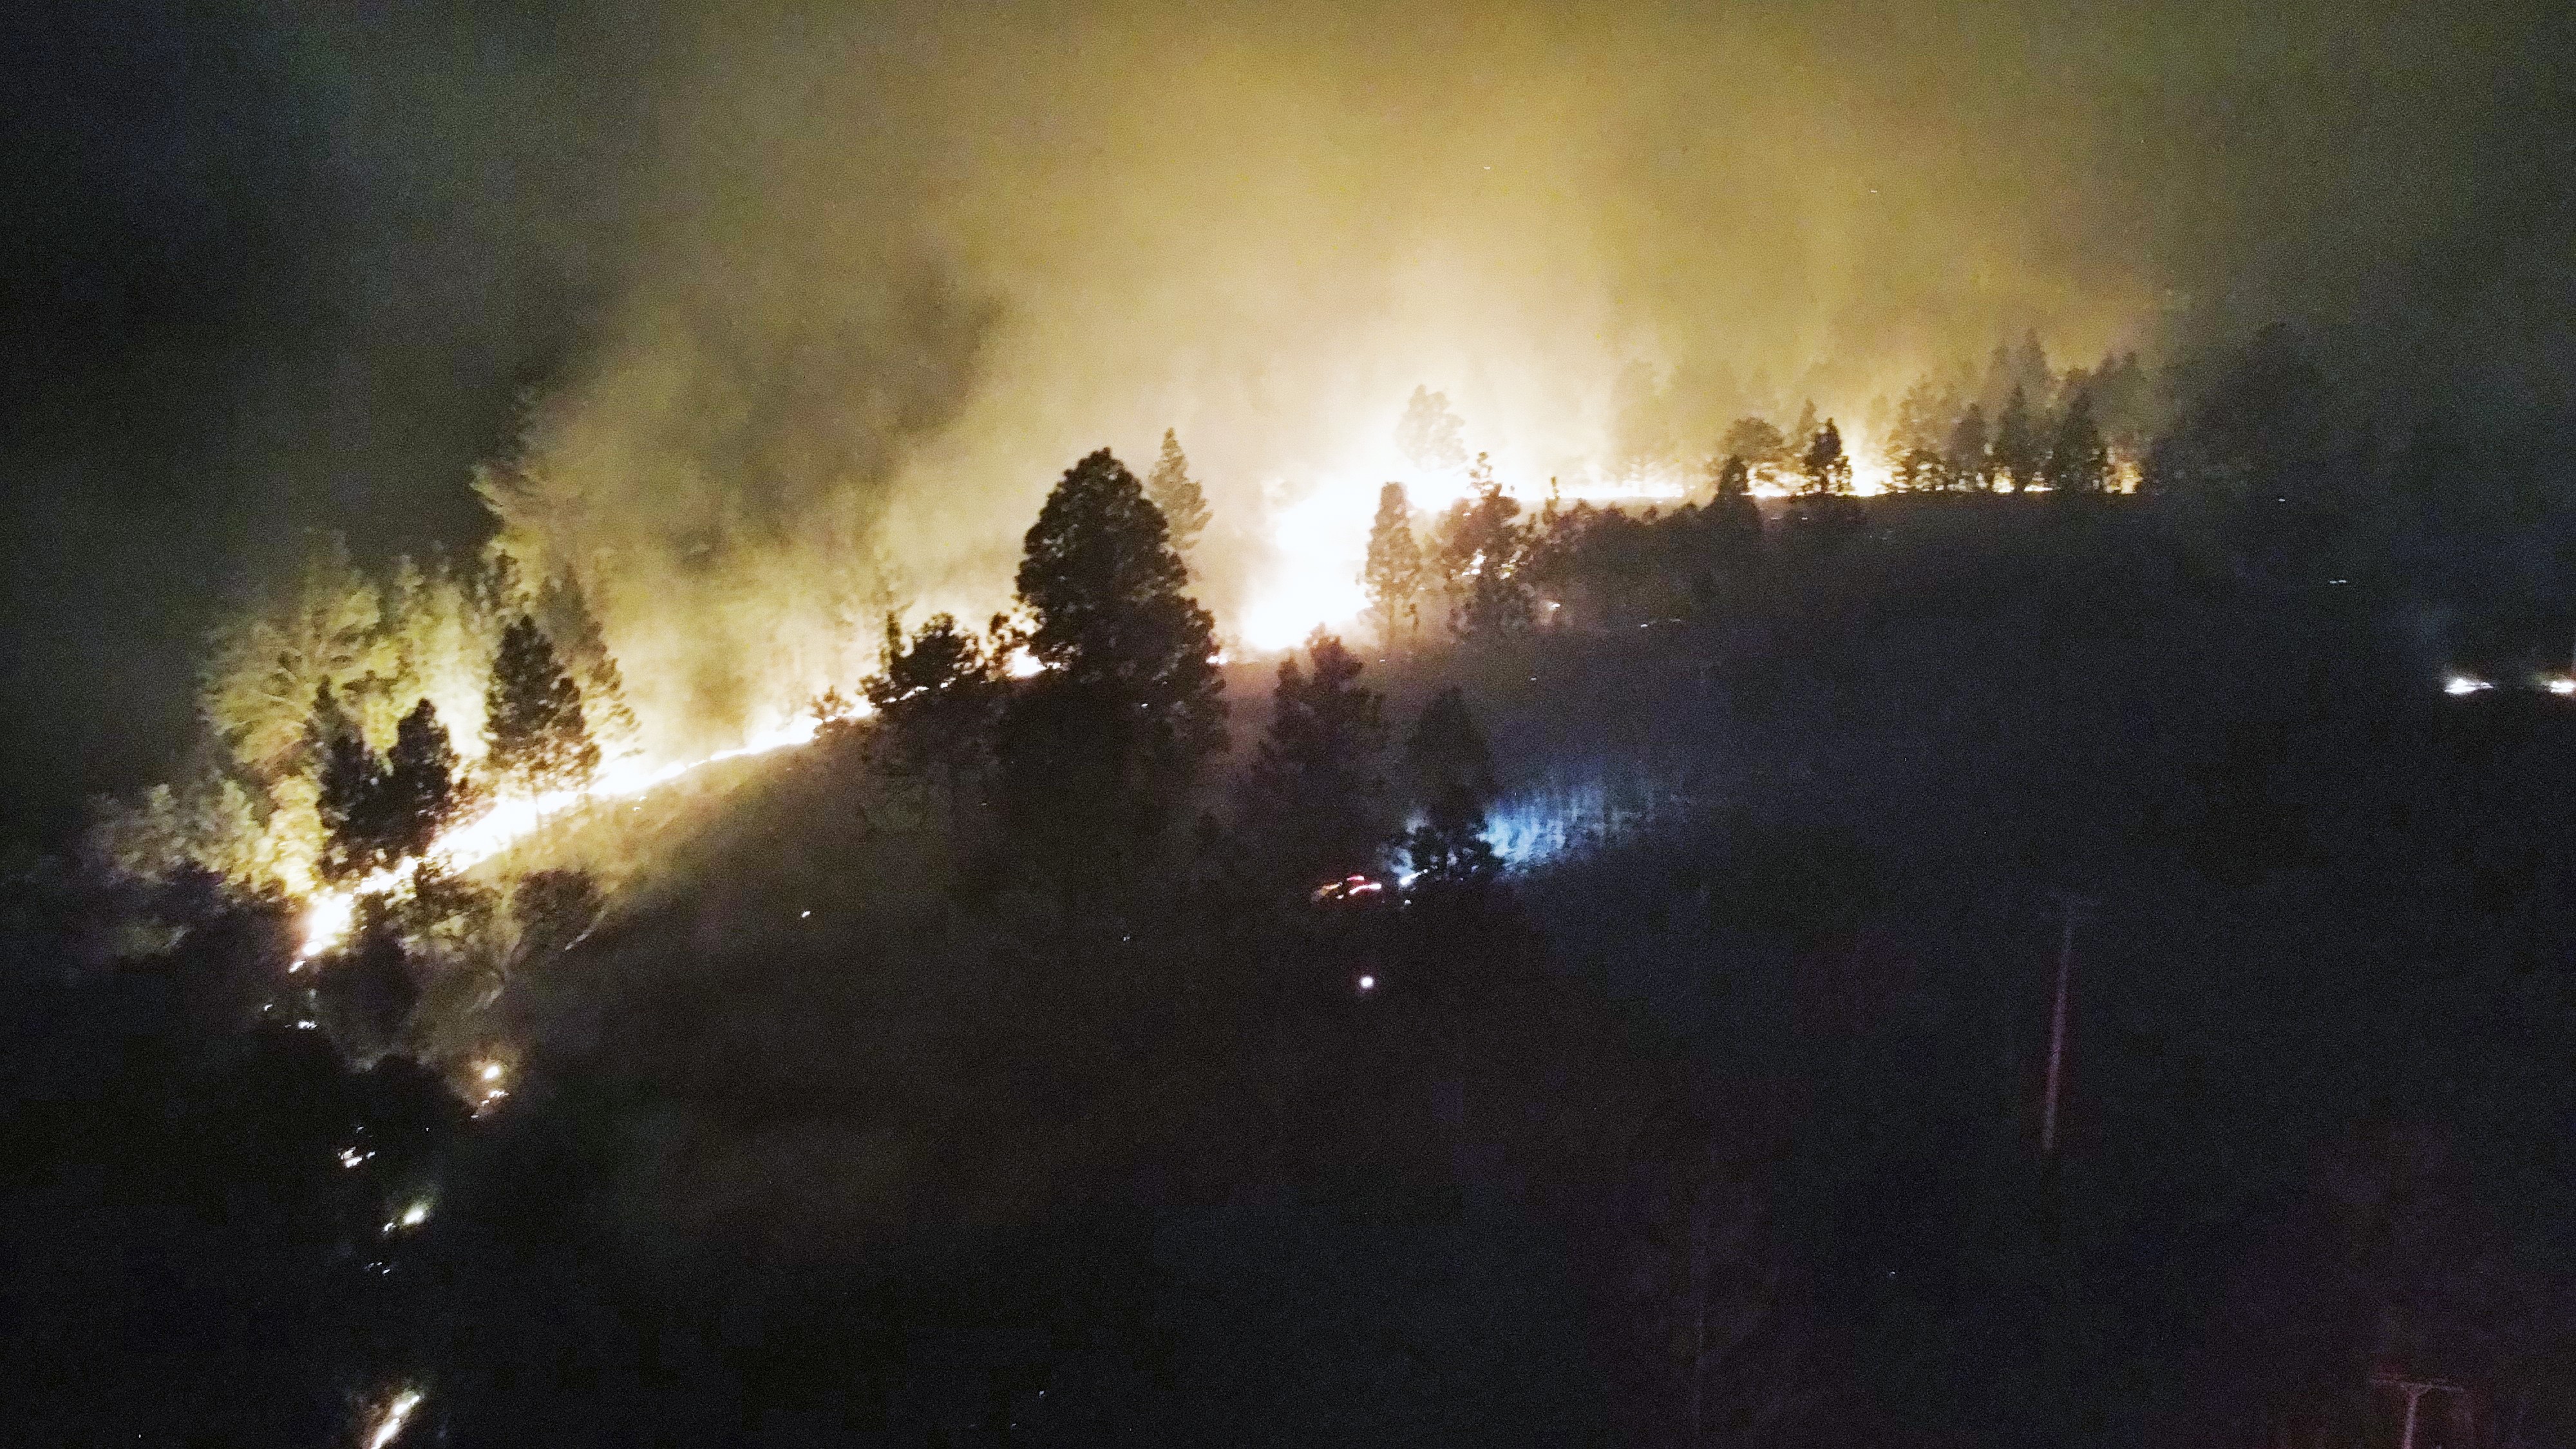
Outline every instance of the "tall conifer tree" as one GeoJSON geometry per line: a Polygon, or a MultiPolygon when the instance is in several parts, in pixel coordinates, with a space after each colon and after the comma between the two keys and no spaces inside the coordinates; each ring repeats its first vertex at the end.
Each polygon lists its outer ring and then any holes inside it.
{"type": "Polygon", "coordinates": [[[505,630],[495,656],[486,698],[487,759],[494,774],[514,786],[539,791],[587,787],[595,775],[601,752],[587,729],[581,688],[561,666],[550,643],[531,615],[523,614],[505,630]]]}
{"type": "Polygon", "coordinates": [[[1370,617],[1383,643],[1392,644],[1400,635],[1418,630],[1419,598],[1425,583],[1425,562],[1411,522],[1411,511],[1403,484],[1395,482],[1382,484],[1377,510],[1372,523],[1361,581],[1369,604],[1370,617]]]}
{"type": "Polygon", "coordinates": [[[1201,486],[1190,474],[1188,461],[1174,430],[1168,428],[1162,441],[1160,454],[1146,481],[1146,495],[1164,517],[1171,546],[1185,555],[1191,550],[1212,517],[1201,486]]]}
{"type": "Polygon", "coordinates": [[[1305,643],[1310,668],[1302,668],[1293,652],[1279,664],[1271,721],[1245,777],[1241,796],[1247,825],[1277,844],[1283,865],[1305,885],[1372,869],[1389,823],[1384,817],[1385,783],[1376,766],[1386,741],[1382,696],[1356,682],[1364,667],[1336,636],[1318,628],[1305,643]]]}

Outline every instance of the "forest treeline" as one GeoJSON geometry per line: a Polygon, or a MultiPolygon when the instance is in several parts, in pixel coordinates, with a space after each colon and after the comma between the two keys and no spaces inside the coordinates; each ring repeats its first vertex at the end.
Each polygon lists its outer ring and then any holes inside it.
{"type": "MultiPolygon", "coordinates": [[[[2270,586],[2351,585],[2434,631],[2433,647],[2513,650],[2576,595],[2568,541],[2576,511],[2554,480],[2561,441],[2549,420],[2466,413],[2440,400],[2399,407],[2338,383],[2295,329],[2275,325],[2227,353],[2186,357],[2152,372],[2132,353],[2055,371],[2035,336],[1995,350],[1980,377],[1965,369],[1919,379],[1895,402],[1877,453],[1889,494],[2038,494],[2056,505],[2132,495],[2213,574],[2270,586]]],[[[1720,611],[1718,579],[1742,572],[1771,548],[1785,562],[1867,525],[1842,429],[1808,403],[1787,427],[1760,413],[1743,415],[1702,451],[1677,446],[1660,416],[1683,381],[1645,371],[1625,381],[1615,475],[1641,480],[1695,473],[1700,484],[1679,507],[1522,505],[1466,450],[1464,425],[1440,394],[1417,389],[1398,434],[1408,460],[1465,472],[1470,496],[1434,517],[1411,506],[1400,484],[1382,491],[1362,576],[1379,637],[1407,640],[1511,633],[1536,626],[1612,627],[1720,611]],[[1785,498],[1767,523],[1752,494],[1785,498]]]]}
{"type": "MultiPolygon", "coordinates": [[[[291,899],[409,871],[419,883],[366,892],[345,949],[378,965],[317,979],[367,987],[375,1006],[300,1014],[368,1022],[366,1055],[396,1042],[407,974],[383,963],[403,951],[472,960],[488,988],[517,950],[510,880],[483,886],[440,868],[432,843],[508,799],[553,798],[561,811],[637,742],[617,659],[573,576],[528,581],[505,551],[359,570],[338,538],[315,536],[301,568],[215,631],[199,691],[206,739],[185,780],[103,808],[89,847],[96,865],[148,887],[198,872],[249,898],[291,899]]],[[[912,625],[888,613],[878,672],[813,704],[824,734],[861,738],[891,774],[931,782],[956,827],[987,828],[1025,860],[1066,860],[1114,877],[1124,841],[1182,833],[1229,789],[1268,797],[1252,836],[1282,835],[1308,884],[1407,864],[1397,837],[1446,796],[1439,786],[1391,793],[1371,770],[1374,709],[1350,647],[1325,633],[1283,664],[1273,728],[1302,719],[1317,738],[1257,741],[1237,789],[1211,779],[1228,743],[1214,620],[1192,600],[1189,555],[1210,511],[1177,436],[1141,479],[1103,452],[1067,472],[1026,537],[1014,608],[979,630],[944,614],[912,625]],[[1342,798],[1291,804],[1330,782],[1342,798]]],[[[2567,510],[2507,448],[2479,450],[2437,414],[2397,431],[2337,389],[2287,329],[2271,329],[2231,355],[2147,375],[2133,356],[2056,373],[2034,339],[1996,350],[1981,380],[1925,378],[1903,396],[1886,442],[1900,487],[1931,494],[2036,491],[2041,508],[2105,507],[2125,472],[2143,506],[2213,574],[2275,587],[2342,586],[2476,639],[2507,638],[2556,607],[2567,510]]],[[[1587,632],[1722,622],[1746,595],[1804,571],[1869,524],[1837,422],[1808,412],[1788,432],[1750,415],[1725,430],[1701,496],[1673,507],[1525,506],[1502,488],[1442,396],[1418,389],[1398,426],[1398,444],[1420,465],[1462,470],[1467,496],[1431,517],[1395,482],[1380,491],[1361,579],[1380,652],[1478,648],[1539,631],[1587,632]],[[1788,492],[1765,512],[1754,490],[1788,492]]],[[[561,937],[599,891],[551,871],[520,912],[535,938],[561,937]]],[[[1460,817],[1425,859],[1472,858],[1460,817]]]]}

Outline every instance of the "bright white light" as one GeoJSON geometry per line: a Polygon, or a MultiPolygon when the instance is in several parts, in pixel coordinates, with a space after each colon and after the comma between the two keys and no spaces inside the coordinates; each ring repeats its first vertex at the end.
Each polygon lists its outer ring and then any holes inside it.
{"type": "Polygon", "coordinates": [[[304,939],[298,956],[290,969],[298,969],[315,954],[344,938],[353,923],[356,897],[352,892],[333,891],[317,894],[309,904],[304,925],[304,939]]]}
{"type": "MultiPolygon", "coordinates": [[[[1360,579],[1380,490],[1389,481],[1402,483],[1419,528],[1473,492],[1465,470],[1423,470],[1395,455],[1391,441],[1355,463],[1316,479],[1272,483],[1265,492],[1265,560],[1256,566],[1246,601],[1232,623],[1234,632],[1251,651],[1274,654],[1296,647],[1316,627],[1338,630],[1362,616],[1367,600],[1360,579]]],[[[1677,501],[1688,494],[1687,478],[1680,474],[1611,479],[1587,476],[1521,476],[1504,457],[1495,459],[1496,481],[1505,495],[1520,503],[1525,519],[1545,505],[1552,486],[1560,503],[1631,504],[1677,501]]]]}
{"type": "Polygon", "coordinates": [[[422,1394],[415,1390],[406,1389],[396,1395],[379,1418],[367,1439],[367,1449],[384,1449],[400,1434],[423,1399],[422,1394]]]}
{"type": "Polygon", "coordinates": [[[2443,687],[2446,694],[2452,696],[2465,696],[2493,688],[2489,681],[2465,674],[2453,673],[2447,677],[2443,687]]]}
{"type": "Polygon", "coordinates": [[[498,1083],[504,1074],[504,1066],[496,1061],[487,1061],[480,1066],[478,1075],[484,1083],[498,1083]]]}
{"type": "Polygon", "coordinates": [[[1359,991],[1366,993],[1373,991],[1376,984],[1374,975],[1364,974],[1358,978],[1357,985],[1359,991]]]}
{"type": "Polygon", "coordinates": [[[354,1147],[343,1149],[336,1155],[340,1165],[347,1169],[354,1169],[373,1156],[372,1151],[362,1151],[354,1147]]]}
{"type": "MultiPolygon", "coordinates": [[[[1317,485],[1292,502],[1278,502],[1275,488],[1268,515],[1267,541],[1271,557],[1235,624],[1242,641],[1252,651],[1271,654],[1293,648],[1318,626],[1336,628],[1357,618],[1367,605],[1360,579],[1379,484],[1338,478],[1317,485]]],[[[1425,507],[1425,498],[1413,497],[1415,508],[1425,507]]]]}
{"type": "Polygon", "coordinates": [[[1004,660],[1005,673],[1013,679],[1028,679],[1044,671],[1045,665],[1026,645],[1011,650],[1004,660]]]}
{"type": "Polygon", "coordinates": [[[430,1215],[430,1204],[424,1199],[409,1203],[397,1217],[386,1225],[386,1232],[420,1227],[430,1215]]]}
{"type": "Polygon", "coordinates": [[[2543,687],[2551,694],[2563,697],[2576,695],[2576,678],[2564,675],[2556,675],[2543,678],[2543,687]]]}

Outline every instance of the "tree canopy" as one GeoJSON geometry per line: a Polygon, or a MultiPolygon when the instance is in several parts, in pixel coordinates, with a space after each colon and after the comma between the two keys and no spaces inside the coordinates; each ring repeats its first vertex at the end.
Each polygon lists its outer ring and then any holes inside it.
{"type": "Polygon", "coordinates": [[[936,778],[947,787],[953,809],[966,787],[987,763],[990,725],[999,702],[1002,678],[997,657],[984,641],[947,613],[934,614],[906,637],[898,616],[888,613],[879,671],[863,682],[862,693],[877,714],[884,759],[900,772],[936,778]]]}
{"type": "Polygon", "coordinates": [[[1846,494],[1851,491],[1853,470],[1834,420],[1828,418],[1815,433],[1802,459],[1801,470],[1805,480],[1805,492],[1819,494],[1846,494]]]}
{"type": "Polygon", "coordinates": [[[1190,474],[1188,461],[1174,430],[1168,428],[1162,440],[1160,454],[1146,481],[1147,496],[1163,514],[1172,547],[1186,555],[1212,518],[1201,485],[1190,474]]]}
{"type": "Polygon", "coordinates": [[[2021,386],[2012,387],[1997,422],[1989,456],[1995,479],[2016,492],[2038,482],[2045,457],[2045,445],[2028,396],[2021,386]]]}
{"type": "Polygon", "coordinates": [[[1411,520],[1411,510],[1403,484],[1390,481],[1381,487],[1377,509],[1372,521],[1361,580],[1369,605],[1370,618],[1382,642],[1392,643],[1400,633],[1418,629],[1419,599],[1424,587],[1426,566],[1411,520]]]}
{"type": "Polygon", "coordinates": [[[1211,615],[1184,592],[1189,573],[1169,541],[1167,525],[1132,474],[1105,448],[1085,457],[1064,474],[1026,535],[1017,581],[1027,647],[1043,668],[1017,691],[1002,715],[997,743],[1007,794],[1033,849],[1052,850],[1066,831],[1123,829],[1131,838],[1153,834],[1204,758],[1223,747],[1225,708],[1211,615]]]}
{"type": "Polygon", "coordinates": [[[382,823],[384,763],[367,742],[355,719],[343,706],[327,681],[317,687],[306,735],[323,835],[320,869],[325,880],[341,881],[362,877],[388,863],[382,823]]]}
{"type": "Polygon", "coordinates": [[[1386,784],[1376,765],[1386,743],[1382,696],[1356,683],[1364,667],[1336,636],[1318,628],[1304,646],[1311,668],[1302,668],[1293,652],[1279,664],[1271,720],[1245,776],[1241,795],[1244,817],[1275,842],[1281,864],[1302,886],[1370,870],[1376,863],[1391,823],[1385,819],[1386,784]]]}
{"type": "Polygon", "coordinates": [[[1403,840],[1416,880],[1434,888],[1484,885],[1500,873],[1500,859],[1485,837],[1486,810],[1497,790],[1490,750],[1459,688],[1451,686],[1434,695],[1405,739],[1405,760],[1414,782],[1420,819],[1403,840]]]}
{"type": "Polygon", "coordinates": [[[1529,542],[1526,531],[1516,521],[1521,507],[1496,484],[1485,456],[1479,455],[1472,477],[1472,495],[1456,503],[1443,518],[1434,539],[1432,554],[1443,582],[1451,597],[1451,627],[1460,638],[1487,638],[1519,632],[1531,623],[1532,601],[1524,569],[1529,542]]]}
{"type": "Polygon", "coordinates": [[[2052,441],[2042,476],[2051,489],[2065,494],[2096,494],[2107,490],[2112,477],[2109,451],[2093,417],[2090,392],[2078,389],[2067,407],[2052,441]]]}
{"type": "Polygon", "coordinates": [[[486,697],[487,766],[500,779],[523,788],[540,791],[586,787],[596,774],[601,752],[587,729],[581,688],[562,667],[548,639],[531,615],[523,614],[504,631],[494,659],[486,697]]]}

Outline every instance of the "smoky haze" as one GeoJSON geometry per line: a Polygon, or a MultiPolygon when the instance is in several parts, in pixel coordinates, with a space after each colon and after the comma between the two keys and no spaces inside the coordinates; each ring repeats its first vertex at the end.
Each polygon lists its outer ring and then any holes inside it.
{"type": "Polygon", "coordinates": [[[1262,568],[1262,519],[1320,484],[1372,487],[1411,388],[1445,390],[1477,447],[1523,477],[1580,471],[1606,449],[1620,377],[1647,368],[1677,454],[1704,452],[1733,413],[1818,406],[1857,419],[1908,380],[2033,330],[2065,361],[2132,346],[2163,357],[2285,317],[2316,327],[2343,369],[2384,386],[2559,410],[2567,399],[2571,22],[2561,7],[1753,7],[1698,16],[1664,8],[729,5],[465,6],[349,15],[335,6],[30,14],[13,46],[13,194],[31,199],[12,238],[9,619],[14,814],[56,822],[77,789],[127,785],[180,751],[194,642],[233,580],[277,563],[303,526],[345,528],[362,556],[503,532],[544,567],[584,573],[649,720],[712,739],[865,661],[873,615],[892,603],[980,612],[1002,603],[1017,539],[1057,471],[1103,442],[1140,466],[1174,426],[1218,507],[1207,586],[1222,613],[1262,568]],[[487,518],[468,479],[487,460],[504,518],[487,518]]]}

